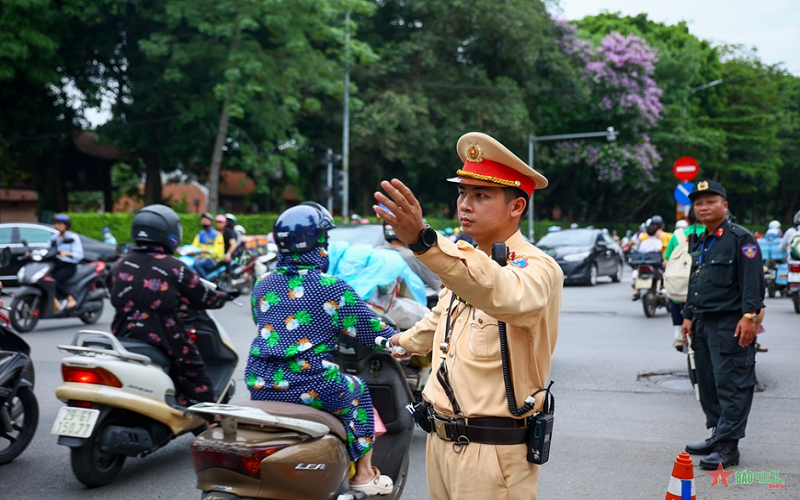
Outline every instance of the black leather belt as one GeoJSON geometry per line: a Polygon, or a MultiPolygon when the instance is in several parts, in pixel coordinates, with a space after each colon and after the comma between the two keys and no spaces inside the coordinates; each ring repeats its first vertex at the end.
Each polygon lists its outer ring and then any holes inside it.
{"type": "Polygon", "coordinates": [[[460,444],[477,443],[497,445],[511,445],[527,443],[529,439],[530,430],[525,419],[518,419],[498,417],[487,417],[466,419],[456,418],[449,418],[431,411],[431,430],[441,439],[447,441],[453,441],[460,444]]]}

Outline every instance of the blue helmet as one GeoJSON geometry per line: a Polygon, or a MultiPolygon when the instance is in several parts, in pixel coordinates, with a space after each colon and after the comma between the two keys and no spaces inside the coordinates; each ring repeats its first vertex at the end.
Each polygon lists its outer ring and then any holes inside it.
{"type": "Polygon", "coordinates": [[[278,218],[274,226],[275,241],[281,253],[300,253],[307,252],[317,247],[327,248],[327,235],[329,230],[335,227],[331,214],[322,206],[313,202],[305,202],[283,212],[278,218]]]}
{"type": "Polygon", "coordinates": [[[61,222],[59,223],[63,223],[66,225],[67,229],[71,228],[71,223],[72,223],[71,219],[68,215],[63,213],[59,213],[53,219],[54,223],[61,222]]]}

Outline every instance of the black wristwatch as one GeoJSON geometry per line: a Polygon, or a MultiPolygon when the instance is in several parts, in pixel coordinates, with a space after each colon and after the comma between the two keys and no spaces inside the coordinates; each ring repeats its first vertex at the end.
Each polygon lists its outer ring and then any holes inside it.
{"type": "Polygon", "coordinates": [[[420,233],[418,243],[407,245],[412,252],[419,253],[424,251],[432,247],[436,244],[438,237],[437,231],[427,225],[420,233]]]}

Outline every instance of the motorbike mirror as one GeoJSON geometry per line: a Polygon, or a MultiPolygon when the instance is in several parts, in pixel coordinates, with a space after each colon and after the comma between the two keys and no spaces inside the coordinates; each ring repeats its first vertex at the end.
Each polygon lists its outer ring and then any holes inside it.
{"type": "Polygon", "coordinates": [[[9,247],[5,247],[1,252],[0,250],[0,268],[5,267],[6,267],[10,264],[11,258],[11,251],[9,247]]]}

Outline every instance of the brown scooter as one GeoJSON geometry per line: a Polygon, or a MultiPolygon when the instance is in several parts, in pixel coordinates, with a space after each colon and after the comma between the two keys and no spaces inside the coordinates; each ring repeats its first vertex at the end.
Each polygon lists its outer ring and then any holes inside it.
{"type": "MultiPolygon", "coordinates": [[[[193,441],[191,449],[197,477],[197,487],[203,491],[202,500],[268,499],[273,500],[351,500],[368,498],[363,493],[349,490],[350,462],[345,446],[346,432],[340,421],[330,414],[303,405],[263,401],[248,401],[230,405],[205,403],[189,408],[192,414],[216,425],[205,431],[193,441]]],[[[392,493],[374,498],[390,500],[399,499],[405,484],[408,467],[408,455],[414,430],[414,420],[405,407],[414,401],[402,368],[388,351],[378,351],[361,345],[347,338],[340,338],[336,361],[344,372],[361,377],[368,385],[373,403],[388,431],[374,442],[373,464],[395,481],[392,493]]]]}

